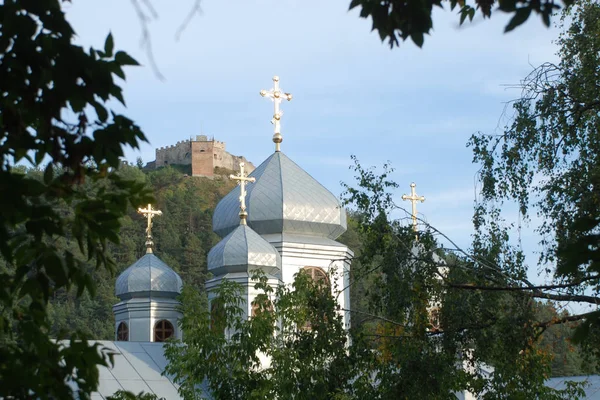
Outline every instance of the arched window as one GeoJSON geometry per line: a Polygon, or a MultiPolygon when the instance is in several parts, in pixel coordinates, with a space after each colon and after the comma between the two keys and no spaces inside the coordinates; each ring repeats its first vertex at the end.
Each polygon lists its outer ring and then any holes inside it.
{"type": "MultiPolygon", "coordinates": [[[[259,305],[256,301],[253,301],[252,304],[252,317],[255,317],[260,311],[261,313],[261,309],[259,305]]],[[[267,308],[266,306],[268,312],[273,312],[273,303],[269,300],[267,300],[267,308]]]]}
{"type": "MultiPolygon", "coordinates": [[[[326,273],[323,269],[319,267],[308,266],[301,269],[301,273],[307,274],[316,284],[319,289],[331,289],[329,278],[326,273]]],[[[303,326],[299,326],[299,329],[303,331],[310,331],[313,329],[312,326],[313,325],[310,318],[303,322],[303,326]]]]}
{"type": "Polygon", "coordinates": [[[128,326],[125,322],[121,322],[118,326],[117,331],[117,340],[120,341],[128,341],[129,339],[129,335],[128,326]]]}
{"type": "Polygon", "coordinates": [[[318,267],[313,267],[309,266],[308,267],[304,267],[301,271],[308,274],[312,279],[312,280],[320,285],[325,285],[330,288],[330,284],[329,279],[327,275],[323,269],[318,267]]]}
{"type": "Polygon", "coordinates": [[[225,316],[225,310],[221,302],[217,298],[211,302],[211,310],[210,315],[211,319],[211,323],[210,327],[213,332],[217,332],[224,333],[226,325],[225,316]]]}
{"type": "Polygon", "coordinates": [[[154,342],[163,342],[174,335],[174,330],[173,325],[169,321],[165,320],[160,320],[154,324],[154,342]]]}

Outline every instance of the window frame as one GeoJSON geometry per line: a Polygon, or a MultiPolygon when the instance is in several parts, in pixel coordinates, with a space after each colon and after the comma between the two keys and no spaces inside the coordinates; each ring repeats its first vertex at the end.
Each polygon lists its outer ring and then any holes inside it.
{"type": "Polygon", "coordinates": [[[129,341],[129,328],[127,323],[123,321],[122,321],[118,324],[116,333],[117,339],[117,341],[129,341]],[[125,338],[122,337],[124,336],[125,338]]]}
{"type": "Polygon", "coordinates": [[[169,320],[165,319],[161,319],[156,322],[153,327],[153,342],[164,342],[170,338],[175,337],[175,329],[173,325],[169,320]],[[163,325],[160,327],[162,338],[158,335],[159,324],[163,325]]]}

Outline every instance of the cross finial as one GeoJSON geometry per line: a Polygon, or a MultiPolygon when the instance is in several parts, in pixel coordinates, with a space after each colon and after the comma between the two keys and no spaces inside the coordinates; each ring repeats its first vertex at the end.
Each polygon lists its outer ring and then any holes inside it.
{"type": "Polygon", "coordinates": [[[280,129],[280,120],[283,113],[280,109],[280,105],[283,98],[289,101],[292,99],[292,95],[290,93],[286,93],[282,92],[279,86],[279,77],[274,75],[273,80],[274,84],[272,89],[268,90],[261,90],[260,93],[261,96],[270,98],[274,104],[274,113],[273,118],[271,122],[274,126],[274,130],[273,141],[276,145],[276,151],[279,152],[280,150],[280,145],[283,139],[280,129]]]}
{"type": "Polygon", "coordinates": [[[253,177],[248,177],[244,170],[244,163],[240,161],[240,170],[238,175],[230,175],[230,179],[238,181],[238,185],[240,186],[240,195],[239,199],[240,203],[240,213],[239,213],[241,225],[246,225],[247,214],[245,201],[246,195],[246,190],[245,190],[247,182],[255,182],[256,179],[253,177]]]}
{"type": "Polygon", "coordinates": [[[414,182],[410,184],[411,190],[411,196],[405,195],[402,196],[402,200],[407,200],[412,202],[412,217],[413,229],[416,233],[418,231],[417,224],[417,209],[416,205],[418,201],[422,202],[426,201],[424,196],[417,196],[416,191],[416,185],[414,182]]]}
{"type": "Polygon", "coordinates": [[[152,238],[152,234],[151,232],[153,224],[152,222],[152,218],[159,215],[162,215],[162,211],[158,210],[153,210],[150,203],[147,208],[138,208],[137,212],[143,215],[147,218],[146,239],[146,244],[145,242],[147,248],[146,253],[152,253],[152,249],[153,243],[152,238]]]}

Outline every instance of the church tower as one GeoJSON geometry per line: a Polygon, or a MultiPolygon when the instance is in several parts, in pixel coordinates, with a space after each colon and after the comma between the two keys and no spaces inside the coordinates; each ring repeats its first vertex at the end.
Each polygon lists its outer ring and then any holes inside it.
{"type": "Polygon", "coordinates": [[[172,337],[181,339],[181,334],[178,322],[182,315],[179,309],[180,303],[175,299],[182,291],[182,281],[179,275],[153,253],[152,248],[153,244],[151,232],[152,224],[152,218],[163,213],[149,206],[145,209],[138,209],[138,212],[146,216],[148,223],[147,227],[146,254],[120,274],[116,281],[115,294],[121,301],[113,306],[113,312],[115,316],[116,341],[153,342],[161,342],[172,337]]]}
{"type": "MultiPolygon", "coordinates": [[[[281,151],[282,136],[280,130],[280,122],[282,114],[279,108],[282,99],[291,100],[292,95],[281,91],[278,77],[273,77],[274,88],[259,92],[263,96],[273,100],[275,111],[272,122],[276,128],[273,138],[275,145],[275,152],[270,156],[248,176],[255,179],[247,185],[247,225],[276,249],[281,258],[281,281],[285,284],[293,283],[294,275],[301,271],[308,272],[314,279],[325,281],[330,287],[334,295],[341,291],[342,295],[336,296],[343,312],[345,326],[350,327],[349,271],[353,253],[344,245],[335,241],[346,229],[346,213],[336,197],[281,151]]],[[[222,199],[216,207],[213,217],[213,230],[222,237],[228,237],[239,225],[237,214],[238,200],[242,193],[239,185],[222,199]]]]}
{"type": "Polygon", "coordinates": [[[239,283],[243,289],[242,295],[245,305],[245,318],[252,315],[252,302],[259,293],[254,287],[256,283],[252,278],[253,271],[261,270],[266,275],[269,284],[275,289],[281,281],[281,257],[275,248],[246,224],[248,215],[245,202],[246,194],[246,184],[255,182],[255,178],[245,176],[244,163],[240,163],[240,171],[238,176],[231,175],[230,178],[239,181],[236,202],[240,210],[237,224],[217,245],[212,248],[208,255],[208,270],[215,276],[206,283],[206,288],[209,295],[209,301],[211,308],[218,306],[212,302],[214,295],[214,289],[224,280],[229,280],[239,283]]]}

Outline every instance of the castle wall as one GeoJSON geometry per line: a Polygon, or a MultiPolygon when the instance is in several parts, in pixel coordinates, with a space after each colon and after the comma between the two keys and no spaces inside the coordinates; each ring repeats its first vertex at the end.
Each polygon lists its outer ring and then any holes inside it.
{"type": "Polygon", "coordinates": [[[210,139],[204,135],[198,135],[195,140],[190,140],[179,142],[175,145],[165,147],[156,149],[156,161],[152,163],[154,168],[158,168],[173,164],[192,165],[192,176],[205,176],[210,177],[214,176],[214,168],[217,167],[229,169],[235,171],[239,171],[239,163],[244,162],[246,167],[245,170],[249,173],[255,169],[254,165],[242,156],[236,156],[227,152],[225,142],[217,141],[210,139]]]}
{"type": "Polygon", "coordinates": [[[175,145],[160,148],[156,149],[156,163],[155,161],[156,168],[162,167],[173,164],[179,164],[188,165],[192,163],[192,153],[191,142],[188,140],[179,142],[175,145]]]}

